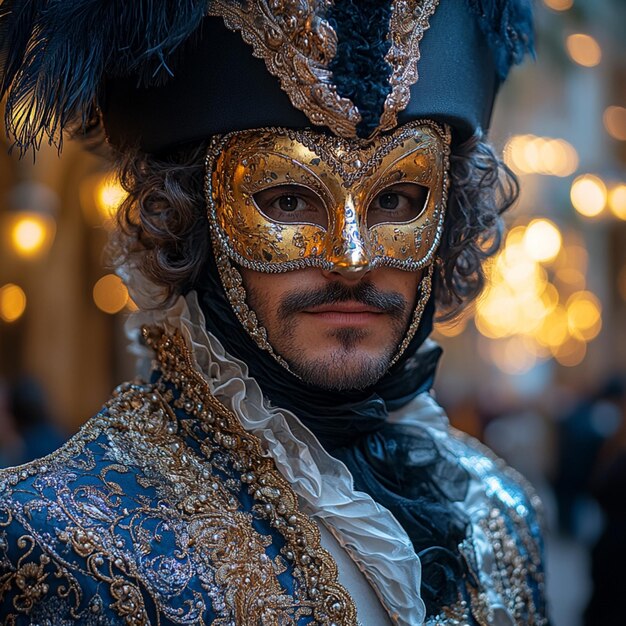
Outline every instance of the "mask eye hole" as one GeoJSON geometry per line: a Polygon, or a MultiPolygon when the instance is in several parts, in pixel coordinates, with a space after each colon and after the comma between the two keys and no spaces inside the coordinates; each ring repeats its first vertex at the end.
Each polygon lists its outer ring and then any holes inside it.
{"type": "Polygon", "coordinates": [[[404,223],[412,221],[422,214],[427,204],[430,191],[428,187],[415,183],[398,183],[381,190],[370,204],[367,211],[367,228],[383,223],[404,223]]]}
{"type": "Polygon", "coordinates": [[[265,189],[254,194],[253,199],[259,211],[272,221],[287,224],[312,224],[327,229],[328,225],[328,214],[323,200],[311,189],[298,185],[280,185],[265,189]]]}

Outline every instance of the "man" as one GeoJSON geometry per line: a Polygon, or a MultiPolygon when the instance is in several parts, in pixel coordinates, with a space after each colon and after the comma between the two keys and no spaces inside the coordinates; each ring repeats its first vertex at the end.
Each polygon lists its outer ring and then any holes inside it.
{"type": "Polygon", "coordinates": [[[479,444],[452,430],[429,392],[440,349],[428,340],[436,303],[448,313],[478,294],[482,281],[481,263],[499,243],[499,214],[515,199],[516,184],[482,139],[498,84],[531,46],[530,15],[525,2],[283,2],[214,0],[176,4],[59,2],[38,12],[30,2],[4,2],[0,18],[6,42],[0,94],[8,90],[8,126],[24,150],[76,121],[85,133],[94,116],[118,156],[119,175],[129,195],[120,209],[120,229],[112,251],[140,311],[129,326],[143,363],[143,381],[120,386],[105,407],[65,446],[46,459],[0,474],[0,613],[7,624],[403,624],[546,624],[537,500],[517,476],[479,444]]]}

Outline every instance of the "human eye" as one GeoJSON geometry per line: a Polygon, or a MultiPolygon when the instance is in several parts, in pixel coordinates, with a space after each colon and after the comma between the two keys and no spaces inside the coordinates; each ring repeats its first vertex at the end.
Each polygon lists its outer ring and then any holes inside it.
{"type": "Polygon", "coordinates": [[[271,205],[274,209],[286,212],[302,211],[308,208],[306,201],[302,198],[294,194],[282,194],[271,205]]]}
{"type": "Polygon", "coordinates": [[[271,220],[286,223],[312,223],[326,228],[328,219],[324,203],[316,193],[307,188],[296,185],[283,185],[266,189],[256,193],[253,197],[256,204],[260,211],[271,220]]]}
{"type": "Polygon", "coordinates": [[[379,192],[370,204],[367,213],[367,227],[386,222],[408,222],[418,217],[425,209],[430,189],[422,185],[415,183],[399,183],[386,188],[379,192]]]}

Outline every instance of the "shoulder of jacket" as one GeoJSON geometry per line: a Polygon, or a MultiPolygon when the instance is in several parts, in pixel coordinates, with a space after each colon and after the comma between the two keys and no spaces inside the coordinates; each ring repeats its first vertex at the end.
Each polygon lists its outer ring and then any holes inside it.
{"type": "MultiPolygon", "coordinates": [[[[103,406],[100,411],[85,422],[78,431],[62,445],[50,454],[18,466],[0,468],[0,508],[6,509],[14,498],[24,493],[23,487],[39,479],[53,480],[56,475],[70,471],[74,473],[83,471],[93,464],[93,446],[106,433],[107,429],[124,429],[137,405],[144,398],[148,403],[153,392],[153,386],[144,383],[134,382],[123,384],[117,387],[112,396],[103,406]]],[[[106,447],[106,439],[99,442],[98,451],[102,452],[106,447]]]]}
{"type": "Polygon", "coordinates": [[[476,438],[450,426],[449,430],[451,438],[457,443],[456,450],[461,454],[463,462],[473,474],[480,479],[489,495],[495,496],[505,509],[516,508],[520,501],[537,515],[543,524],[543,505],[535,489],[523,475],[476,438]]]}

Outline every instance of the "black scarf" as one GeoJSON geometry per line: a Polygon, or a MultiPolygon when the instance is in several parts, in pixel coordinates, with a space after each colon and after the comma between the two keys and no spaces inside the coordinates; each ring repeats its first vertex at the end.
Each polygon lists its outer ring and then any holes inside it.
{"type": "Polygon", "coordinates": [[[222,344],[228,353],[244,361],[265,395],[273,404],[291,410],[314,433],[328,452],[345,463],[353,476],[355,488],[368,494],[376,501],[391,511],[408,534],[422,563],[422,594],[428,615],[437,615],[442,607],[452,605],[462,592],[462,580],[470,576],[457,546],[467,535],[468,519],[451,504],[463,500],[467,492],[468,478],[467,472],[445,454],[423,428],[415,426],[395,425],[387,423],[388,412],[401,408],[419,394],[431,388],[441,351],[439,347],[418,351],[432,330],[434,304],[431,297],[426,307],[418,330],[398,362],[374,385],[367,389],[339,392],[326,390],[310,385],[288,372],[268,353],[259,348],[238,321],[224,293],[215,265],[211,263],[196,289],[206,320],[207,328],[222,344]]]}

